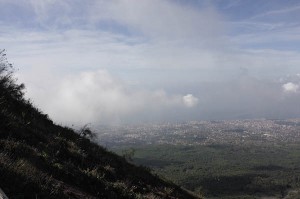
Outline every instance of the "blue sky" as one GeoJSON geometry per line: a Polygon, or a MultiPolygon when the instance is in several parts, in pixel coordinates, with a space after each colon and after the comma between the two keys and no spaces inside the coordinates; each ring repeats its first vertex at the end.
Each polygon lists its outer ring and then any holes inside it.
{"type": "Polygon", "coordinates": [[[117,0],[110,1],[100,0],[0,0],[0,47],[7,50],[8,58],[18,70],[17,74],[19,81],[24,82],[27,88],[26,96],[56,121],[65,124],[82,124],[86,123],[103,124],[174,121],[210,119],[267,118],[287,118],[300,116],[300,67],[300,2],[295,0],[273,0],[269,1],[249,0],[117,0]]]}

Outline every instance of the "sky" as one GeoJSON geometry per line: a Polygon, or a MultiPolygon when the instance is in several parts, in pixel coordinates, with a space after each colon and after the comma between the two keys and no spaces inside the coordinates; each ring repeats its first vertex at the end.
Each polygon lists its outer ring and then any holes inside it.
{"type": "Polygon", "coordinates": [[[0,49],[5,49],[9,60],[17,70],[16,74],[18,81],[26,84],[26,97],[57,123],[68,125],[83,125],[89,123],[96,125],[107,124],[119,124],[153,122],[174,122],[192,120],[214,120],[263,118],[280,119],[300,117],[300,0],[272,0],[268,1],[254,0],[96,0],[0,0],[0,49]]]}

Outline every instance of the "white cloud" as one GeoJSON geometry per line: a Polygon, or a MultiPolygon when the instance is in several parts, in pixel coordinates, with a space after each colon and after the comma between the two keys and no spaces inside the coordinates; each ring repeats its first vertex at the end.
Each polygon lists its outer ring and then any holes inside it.
{"type": "Polygon", "coordinates": [[[195,106],[197,105],[199,100],[191,94],[186,94],[188,95],[183,96],[183,101],[185,106],[190,108],[195,106]]]}
{"type": "Polygon", "coordinates": [[[282,89],[283,88],[285,92],[292,93],[296,93],[298,91],[299,85],[297,84],[291,83],[293,82],[289,82],[287,83],[282,85],[282,89]]]}
{"type": "MultiPolygon", "coordinates": [[[[148,91],[144,90],[134,90],[130,89],[120,80],[115,78],[105,70],[100,70],[96,71],[84,72],[78,74],[66,76],[60,81],[56,82],[52,80],[52,85],[46,84],[44,85],[40,84],[41,87],[50,86],[48,90],[34,88],[32,87],[28,89],[28,96],[34,96],[34,102],[47,113],[56,121],[66,124],[71,124],[82,125],[86,123],[93,123],[94,125],[111,123],[126,122],[131,121],[131,117],[135,118],[140,117],[138,121],[148,120],[138,115],[148,115],[156,116],[173,109],[182,108],[183,104],[181,100],[183,96],[175,95],[169,95],[163,90],[148,91]]],[[[195,102],[194,96],[186,96],[186,106],[192,106],[195,102]]]]}

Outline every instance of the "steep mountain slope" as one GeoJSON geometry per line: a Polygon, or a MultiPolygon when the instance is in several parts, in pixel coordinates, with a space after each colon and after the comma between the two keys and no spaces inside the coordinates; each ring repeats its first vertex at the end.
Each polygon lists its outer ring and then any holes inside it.
{"type": "Polygon", "coordinates": [[[173,184],[165,181],[151,174],[147,168],[136,166],[127,162],[124,158],[106,150],[102,147],[92,142],[84,136],[74,132],[72,129],[54,124],[47,115],[43,114],[28,101],[24,99],[22,91],[24,86],[16,84],[12,72],[11,65],[7,62],[3,50],[0,54],[0,186],[5,193],[10,198],[187,198],[197,198],[173,184]]]}

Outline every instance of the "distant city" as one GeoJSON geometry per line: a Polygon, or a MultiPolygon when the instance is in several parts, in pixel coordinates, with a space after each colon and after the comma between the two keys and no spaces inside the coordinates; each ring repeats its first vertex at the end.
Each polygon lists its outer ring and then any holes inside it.
{"type": "Polygon", "coordinates": [[[246,120],[202,121],[193,121],[181,123],[175,123],[153,124],[121,126],[103,126],[97,129],[98,135],[98,142],[102,145],[110,148],[126,146],[135,146],[157,144],[184,145],[201,145],[224,144],[253,144],[258,145],[262,144],[295,143],[300,141],[300,119],[276,120],[258,119],[256,120],[246,120]]]}

